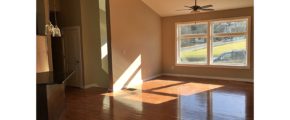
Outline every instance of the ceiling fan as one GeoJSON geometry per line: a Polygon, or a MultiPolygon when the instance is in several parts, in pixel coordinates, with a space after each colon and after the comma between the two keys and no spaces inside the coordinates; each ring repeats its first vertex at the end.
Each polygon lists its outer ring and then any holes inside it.
{"type": "Polygon", "coordinates": [[[183,6],[187,8],[188,9],[184,9],[178,10],[177,11],[192,10],[192,12],[208,11],[211,11],[215,10],[210,8],[214,6],[212,5],[198,6],[197,4],[197,0],[195,0],[195,5],[193,6],[183,6]]]}

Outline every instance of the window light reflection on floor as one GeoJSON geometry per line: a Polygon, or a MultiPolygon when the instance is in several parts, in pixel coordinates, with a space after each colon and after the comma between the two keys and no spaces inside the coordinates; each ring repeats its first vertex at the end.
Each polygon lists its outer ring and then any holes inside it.
{"type": "Polygon", "coordinates": [[[195,83],[189,82],[191,83],[187,83],[174,86],[164,88],[155,90],[153,90],[154,92],[163,93],[178,95],[189,95],[196,94],[202,92],[208,91],[214,89],[222,87],[223,85],[207,84],[199,83],[195,83]]]}
{"type": "Polygon", "coordinates": [[[176,99],[180,96],[186,96],[195,94],[223,87],[223,85],[210,84],[196,83],[190,82],[180,83],[177,81],[157,80],[159,81],[152,81],[146,82],[142,85],[145,86],[149,86],[153,84],[155,84],[155,88],[151,86],[151,89],[145,89],[132,91],[124,90],[118,92],[110,93],[103,94],[103,95],[110,96],[116,98],[120,98],[124,100],[131,101],[147,103],[152,104],[159,104],[170,101],[176,99]],[[171,84],[166,84],[166,82],[170,83],[171,84]]]}

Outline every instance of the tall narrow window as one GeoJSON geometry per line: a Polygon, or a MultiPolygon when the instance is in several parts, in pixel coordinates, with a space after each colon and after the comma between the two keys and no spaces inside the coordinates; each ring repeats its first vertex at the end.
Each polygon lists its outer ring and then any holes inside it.
{"type": "Polygon", "coordinates": [[[212,35],[212,39],[211,64],[216,65],[238,66],[246,66],[247,64],[247,22],[248,24],[247,19],[243,19],[239,20],[225,21],[220,21],[212,22],[211,27],[212,35]]]}
{"type": "Polygon", "coordinates": [[[213,20],[204,22],[180,23],[176,24],[177,39],[176,54],[176,63],[179,65],[200,65],[223,66],[248,66],[248,42],[249,34],[248,27],[249,18],[244,18],[242,19],[213,20]]]}
{"type": "Polygon", "coordinates": [[[177,49],[178,47],[177,53],[178,51],[177,60],[178,64],[207,64],[207,47],[208,35],[207,37],[208,31],[208,24],[206,23],[196,23],[192,24],[179,24],[178,27],[177,36],[178,40],[177,49]]]}

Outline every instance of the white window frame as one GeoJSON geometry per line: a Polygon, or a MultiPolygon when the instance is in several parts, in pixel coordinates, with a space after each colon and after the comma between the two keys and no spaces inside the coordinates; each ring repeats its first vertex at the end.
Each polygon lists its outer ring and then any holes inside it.
{"type": "Polygon", "coordinates": [[[246,69],[250,69],[250,59],[251,53],[250,49],[251,37],[251,17],[249,16],[244,16],[246,17],[242,17],[224,18],[220,19],[204,20],[199,21],[181,22],[176,22],[175,25],[175,66],[194,67],[205,67],[224,68],[231,68],[246,69]],[[247,54],[246,63],[247,63],[246,66],[241,66],[223,65],[217,65],[211,64],[212,54],[211,56],[212,50],[212,39],[213,37],[211,29],[212,25],[213,22],[217,22],[236,21],[241,20],[243,19],[247,19],[248,26],[247,27],[247,32],[245,33],[227,33],[217,34],[215,35],[222,36],[232,36],[245,35],[247,36],[246,45],[247,54]],[[178,26],[181,24],[203,23],[204,23],[206,22],[208,23],[208,27],[207,34],[208,35],[207,40],[207,63],[205,64],[188,64],[178,63],[179,51],[179,41],[178,26]]]}
{"type": "MultiPolygon", "coordinates": [[[[194,34],[196,35],[192,34],[190,35],[186,35],[178,36],[181,35],[177,32],[181,32],[182,31],[176,30],[177,33],[176,33],[177,38],[176,37],[177,41],[177,47],[176,45],[177,49],[179,44],[181,44],[178,42],[181,42],[177,39],[181,38],[206,38],[207,40],[207,44],[209,40],[210,39],[208,35],[208,33],[211,31],[209,30],[208,29],[206,34],[194,34]]],[[[198,24],[206,24],[208,28],[209,24],[206,20],[206,22],[190,23],[186,25],[195,24],[195,25],[198,24]]],[[[183,63],[178,63],[178,60],[176,56],[176,63],[179,64],[185,64],[183,63]]],[[[197,65],[205,65],[208,63],[206,62],[205,64],[203,63],[198,64],[197,62],[197,65]]],[[[180,57],[179,53],[181,52],[176,52],[178,57],[179,55],[180,57]]],[[[178,23],[176,28],[178,29],[179,28],[178,25],[179,25],[178,23]]],[[[206,48],[208,47],[207,45],[206,48]]],[[[207,60],[208,62],[208,57],[207,60]]]]}

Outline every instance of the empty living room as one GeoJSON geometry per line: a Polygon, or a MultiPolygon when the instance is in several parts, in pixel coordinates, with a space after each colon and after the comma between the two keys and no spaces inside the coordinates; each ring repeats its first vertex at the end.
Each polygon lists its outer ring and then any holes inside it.
{"type": "MultiPolygon", "coordinates": [[[[3,81],[12,82],[5,84],[0,93],[4,96],[0,106],[4,106],[4,114],[0,119],[51,120],[255,120],[287,120],[287,115],[282,108],[289,109],[289,99],[284,98],[289,84],[285,83],[288,60],[285,56],[288,47],[279,40],[286,38],[279,35],[287,35],[287,29],[283,30],[277,27],[286,28],[287,20],[282,18],[275,21],[281,13],[271,11],[277,8],[271,8],[263,12],[262,3],[255,3],[260,0],[37,0],[30,2],[21,1],[17,4],[8,3],[16,7],[31,4],[30,7],[20,8],[24,11],[31,8],[31,12],[27,12],[31,17],[21,14],[22,10],[6,8],[18,16],[9,21],[16,25],[19,21],[28,19],[27,22],[21,22],[23,26],[16,29],[6,29],[5,23],[5,31],[13,32],[3,36],[20,37],[18,41],[4,46],[2,51],[12,50],[8,55],[10,65],[1,64],[5,71],[12,71],[12,73],[3,75],[3,81]],[[9,46],[17,47],[13,51],[9,46]],[[264,13],[267,18],[260,18],[264,13]],[[29,56],[21,52],[31,53],[29,56]],[[12,92],[8,95],[5,91],[12,92]],[[278,36],[274,33],[278,30],[278,36]],[[20,63],[24,67],[18,67],[20,63]],[[11,57],[17,55],[15,59],[11,57]],[[5,114],[5,110],[10,113],[5,114]]],[[[280,5],[284,3],[274,2],[280,5]]]]}

